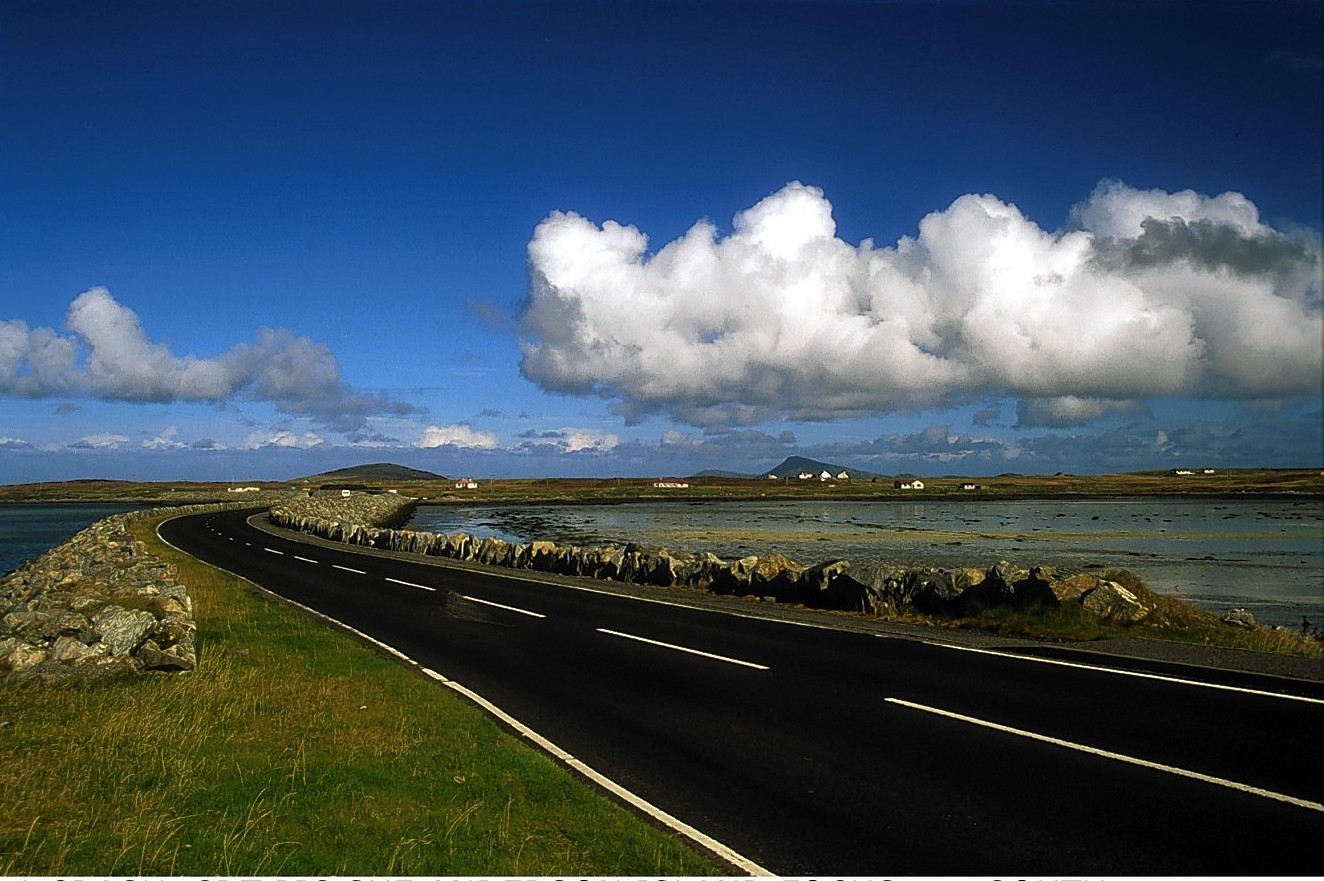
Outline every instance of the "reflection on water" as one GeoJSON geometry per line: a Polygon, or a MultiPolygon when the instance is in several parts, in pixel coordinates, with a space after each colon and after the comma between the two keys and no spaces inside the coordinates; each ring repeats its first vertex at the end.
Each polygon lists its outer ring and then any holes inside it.
{"type": "Polygon", "coordinates": [[[1153,588],[1218,612],[1237,606],[1249,607],[1262,622],[1298,627],[1304,615],[1316,624],[1324,623],[1324,504],[1314,502],[1140,499],[967,502],[800,502],[658,502],[610,505],[499,507],[421,506],[410,527],[441,533],[465,532],[520,541],[539,539],[578,545],[636,542],[680,552],[709,551],[726,558],[779,552],[806,564],[828,559],[877,560],[915,566],[987,566],[999,560],[1076,569],[1127,568],[1142,576],[1153,588]]]}

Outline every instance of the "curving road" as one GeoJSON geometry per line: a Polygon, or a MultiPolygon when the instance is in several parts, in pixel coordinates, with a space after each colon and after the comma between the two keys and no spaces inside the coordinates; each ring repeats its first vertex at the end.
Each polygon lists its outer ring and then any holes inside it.
{"type": "Polygon", "coordinates": [[[773,873],[784,875],[1288,875],[1317,873],[1324,820],[1324,695],[1315,684],[1247,676],[1213,679],[1213,671],[1168,665],[1146,673],[727,615],[605,593],[583,586],[318,543],[254,528],[245,512],[181,517],[161,525],[161,536],[183,550],[346,624],[473,691],[605,775],[773,873]]]}

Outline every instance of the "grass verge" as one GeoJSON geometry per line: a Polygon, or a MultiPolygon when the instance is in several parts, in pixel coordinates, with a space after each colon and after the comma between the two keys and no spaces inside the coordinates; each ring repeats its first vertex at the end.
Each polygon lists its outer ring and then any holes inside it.
{"type": "Polygon", "coordinates": [[[83,683],[58,688],[0,683],[0,875],[474,875],[693,876],[725,872],[683,841],[633,815],[454,695],[339,631],[262,597],[244,582],[161,545],[150,519],[136,525],[137,536],[178,566],[195,602],[200,668],[191,674],[83,683]]]}

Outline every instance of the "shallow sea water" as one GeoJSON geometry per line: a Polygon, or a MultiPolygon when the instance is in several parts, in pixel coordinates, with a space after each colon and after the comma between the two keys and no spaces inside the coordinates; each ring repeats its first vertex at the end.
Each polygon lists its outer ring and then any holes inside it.
{"type": "Polygon", "coordinates": [[[667,501],[607,505],[419,506],[408,528],[444,533],[465,532],[523,542],[539,539],[578,545],[635,542],[679,552],[709,551],[727,559],[778,552],[805,564],[834,559],[882,561],[914,566],[989,566],[998,561],[1076,569],[1126,568],[1141,576],[1154,589],[1219,613],[1235,607],[1249,608],[1262,623],[1298,628],[1305,617],[1314,625],[1324,624],[1324,503],[1313,501],[1250,501],[1135,498],[1099,500],[804,502],[699,502],[667,501]]]}
{"type": "Polygon", "coordinates": [[[0,504],[0,576],[18,568],[26,561],[40,555],[52,547],[66,540],[90,524],[113,514],[133,510],[139,506],[89,503],[85,504],[0,504]]]}

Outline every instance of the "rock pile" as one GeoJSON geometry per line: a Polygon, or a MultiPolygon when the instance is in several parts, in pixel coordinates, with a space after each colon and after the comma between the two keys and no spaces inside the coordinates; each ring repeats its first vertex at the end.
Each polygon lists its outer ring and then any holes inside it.
{"type": "Polygon", "coordinates": [[[301,496],[295,496],[273,506],[270,511],[270,520],[276,525],[318,535],[336,541],[360,545],[369,545],[364,537],[368,528],[397,526],[407,522],[416,502],[412,499],[392,493],[376,493],[341,491],[320,491],[301,496]]]}
{"type": "Polygon", "coordinates": [[[587,577],[663,587],[690,587],[724,595],[756,597],[765,601],[874,615],[916,612],[932,616],[967,615],[984,608],[1003,606],[1024,608],[1075,603],[1101,619],[1131,624],[1143,620],[1152,610],[1124,586],[1087,574],[1060,575],[1049,567],[1019,568],[1002,561],[987,569],[908,568],[834,560],[806,567],[779,554],[725,561],[709,553],[681,555],[633,544],[594,547],[562,546],[546,541],[515,543],[489,537],[480,539],[466,534],[444,535],[391,528],[385,524],[402,522],[412,502],[398,497],[359,494],[293,501],[272,510],[271,521],[277,525],[360,546],[561,575],[587,577]]]}
{"type": "MultiPolygon", "coordinates": [[[[146,511],[115,515],[99,521],[0,580],[0,676],[47,681],[145,671],[181,672],[196,668],[195,633],[192,601],[174,566],[148,554],[143,543],[132,539],[127,529],[133,520],[155,512],[146,511]]],[[[210,505],[181,509],[187,511],[217,510],[234,505],[210,505]]]]}

